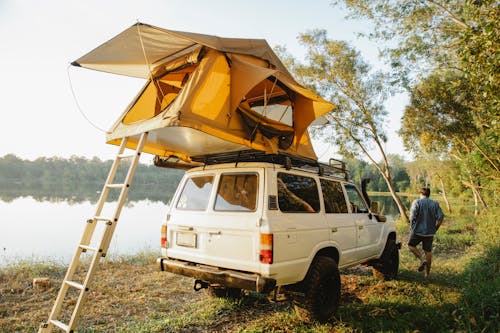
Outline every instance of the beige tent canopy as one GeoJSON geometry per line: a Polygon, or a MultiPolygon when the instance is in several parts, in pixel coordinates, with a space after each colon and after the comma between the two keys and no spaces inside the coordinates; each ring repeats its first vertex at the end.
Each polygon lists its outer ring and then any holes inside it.
{"type": "Polygon", "coordinates": [[[307,128],[313,120],[334,108],[332,104],[296,83],[265,40],[228,38],[168,30],[144,24],[139,22],[72,63],[73,65],[106,72],[147,79],[147,83],[111,128],[106,137],[108,143],[118,144],[123,136],[135,136],[146,131],[150,133],[143,151],[162,157],[170,157],[190,163],[195,156],[253,149],[270,153],[281,152],[316,159],[310,140],[307,128]]]}

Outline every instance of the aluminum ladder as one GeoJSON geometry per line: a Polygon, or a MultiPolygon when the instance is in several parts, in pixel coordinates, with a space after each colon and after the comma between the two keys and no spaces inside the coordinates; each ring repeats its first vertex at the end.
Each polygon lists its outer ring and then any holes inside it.
{"type": "Polygon", "coordinates": [[[122,138],[118,154],[115,159],[112,165],[98,201],[95,215],[87,221],[82,237],[66,273],[57,297],[47,321],[40,326],[38,333],[42,333],[51,332],[54,327],[65,332],[74,332],[77,323],[86,298],[88,294],[92,279],[101,258],[106,256],[119,217],[127,196],[129,188],[138,165],[142,149],[147,138],[147,132],[140,135],[135,152],[128,154],[124,154],[129,137],[122,138]],[[63,308],[64,301],[70,288],[76,289],[77,299],[73,309],[68,323],[64,323],[58,319],[63,308]],[[112,216],[108,217],[101,216],[101,214],[111,189],[116,189],[120,191],[118,199],[112,216]],[[91,254],[91,258],[90,262],[85,270],[83,282],[78,282],[74,281],[75,273],[80,266],[83,266],[82,257],[83,253],[91,254]],[[131,161],[123,183],[114,183],[116,174],[121,162],[126,159],[131,161]],[[104,223],[104,230],[100,230],[102,236],[95,247],[90,246],[92,240],[98,223],[104,223]]]}

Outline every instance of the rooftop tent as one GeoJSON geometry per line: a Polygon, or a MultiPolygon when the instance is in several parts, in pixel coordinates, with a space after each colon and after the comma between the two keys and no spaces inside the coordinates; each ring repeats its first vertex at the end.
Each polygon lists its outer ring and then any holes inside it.
{"type": "Polygon", "coordinates": [[[200,34],[174,31],[138,23],[75,61],[73,65],[101,71],[147,79],[146,84],[111,128],[106,137],[107,143],[118,144],[122,137],[137,135],[146,131],[150,133],[143,151],[162,157],[172,157],[190,163],[195,156],[251,149],[272,153],[282,152],[316,159],[310,140],[307,128],[312,121],[334,108],[332,104],[299,85],[291,76],[265,40],[226,38],[200,34]]]}

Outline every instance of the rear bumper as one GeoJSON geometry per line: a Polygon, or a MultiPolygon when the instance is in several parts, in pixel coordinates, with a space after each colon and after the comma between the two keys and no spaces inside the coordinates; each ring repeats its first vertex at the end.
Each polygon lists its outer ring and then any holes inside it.
{"type": "Polygon", "coordinates": [[[157,261],[158,267],[163,271],[171,272],[172,273],[194,278],[213,284],[219,284],[226,287],[233,288],[237,288],[254,291],[261,293],[267,293],[273,290],[277,284],[275,279],[263,277],[257,274],[223,269],[212,266],[196,264],[184,261],[165,258],[158,258],[157,261]]]}

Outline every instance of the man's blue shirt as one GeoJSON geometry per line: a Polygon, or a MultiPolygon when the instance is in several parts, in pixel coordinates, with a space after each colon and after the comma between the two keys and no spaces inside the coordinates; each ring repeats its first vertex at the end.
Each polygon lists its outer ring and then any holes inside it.
{"type": "Polygon", "coordinates": [[[431,236],[435,234],[437,229],[436,225],[438,221],[443,221],[444,215],[438,203],[426,197],[424,197],[413,201],[410,211],[410,228],[413,233],[419,235],[427,236],[431,236]]]}

